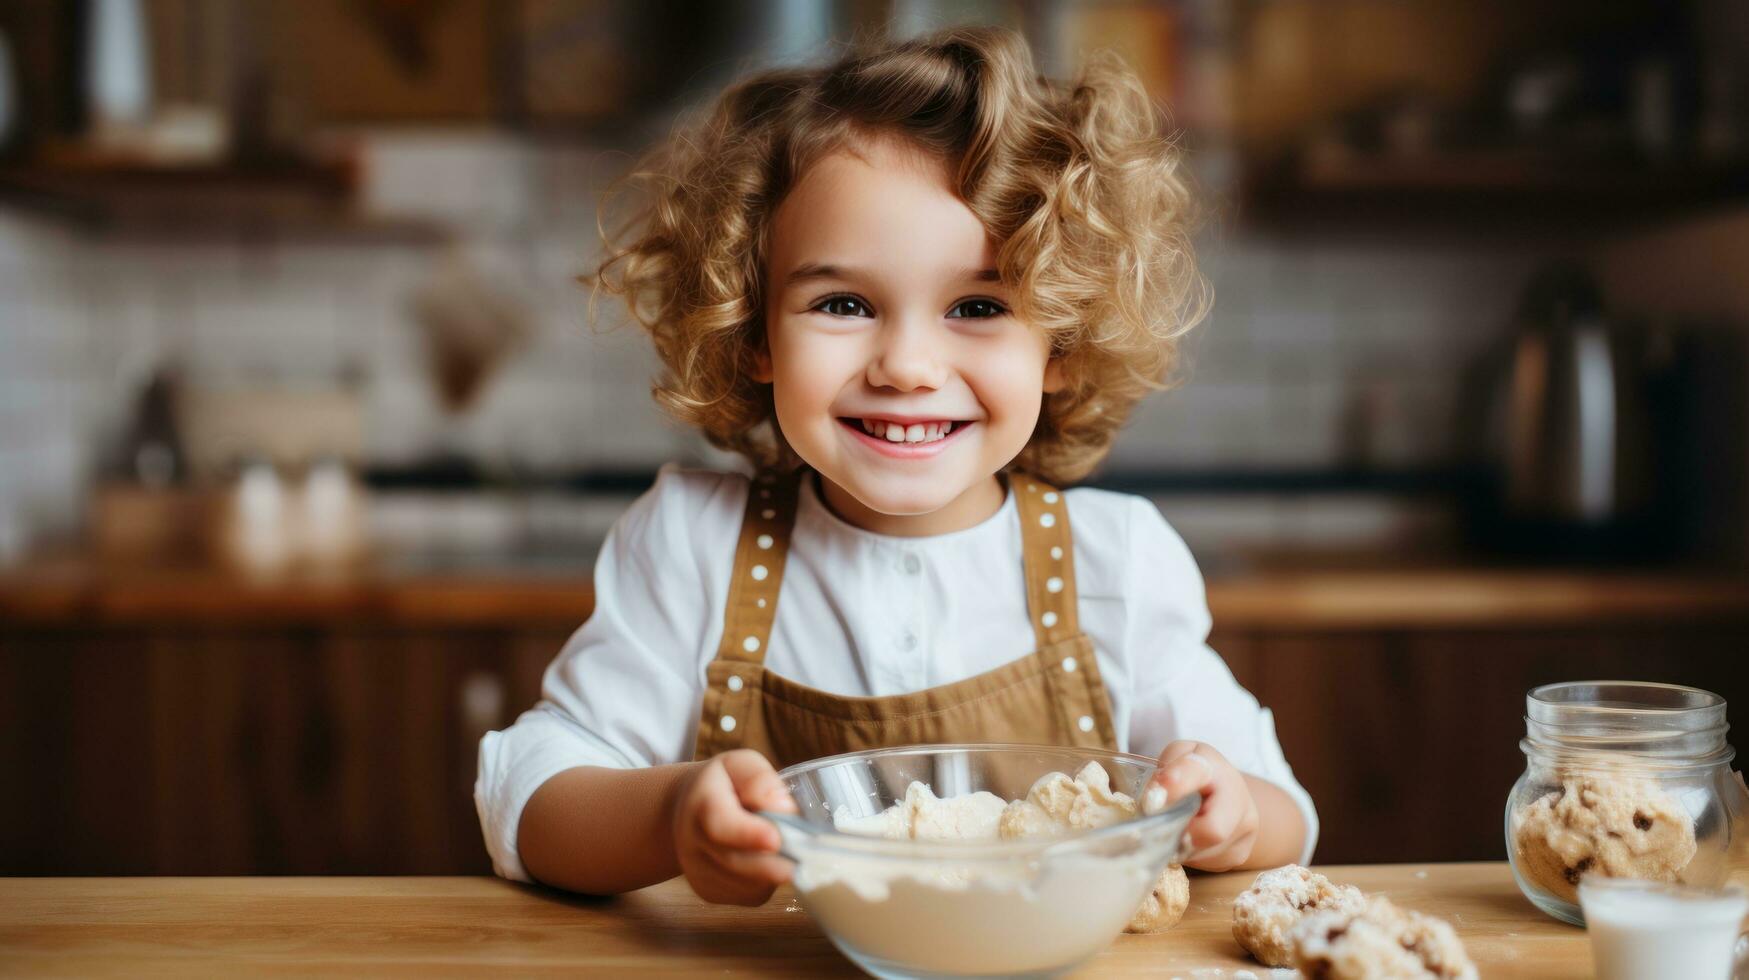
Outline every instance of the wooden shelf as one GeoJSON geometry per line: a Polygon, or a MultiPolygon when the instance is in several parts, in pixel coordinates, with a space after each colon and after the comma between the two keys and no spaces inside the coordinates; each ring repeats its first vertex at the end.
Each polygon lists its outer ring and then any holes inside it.
{"type": "Polygon", "coordinates": [[[266,162],[248,166],[161,166],[82,162],[73,157],[48,164],[0,168],[0,204],[49,214],[100,235],[172,238],[237,237],[426,243],[446,240],[449,230],[433,221],[371,215],[356,208],[354,174],[343,164],[320,164],[291,160],[266,162]]]}
{"type": "Polygon", "coordinates": [[[1291,156],[1253,167],[1243,181],[1243,209],[1246,222],[1265,227],[1389,226],[1395,228],[1421,227],[1468,231],[1606,231],[1675,218],[1702,209],[1749,201],[1749,162],[1659,165],[1621,161],[1573,161],[1525,151],[1477,151],[1423,159],[1357,158],[1341,160],[1316,160],[1291,156]]]}

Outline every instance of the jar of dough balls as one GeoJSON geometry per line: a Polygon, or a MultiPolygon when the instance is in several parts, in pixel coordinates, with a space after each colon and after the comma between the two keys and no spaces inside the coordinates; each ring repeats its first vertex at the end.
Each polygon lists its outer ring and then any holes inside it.
{"type": "Polygon", "coordinates": [[[1577,891],[1579,882],[1589,875],[1717,887],[1731,879],[1749,851],[1749,792],[1731,764],[1735,752],[1726,741],[1726,702],[1720,695],[1689,687],[1639,682],[1593,681],[1545,685],[1527,694],[1526,735],[1520,744],[1528,765],[1508,797],[1505,816],[1506,848],[1520,889],[1538,908],[1563,921],[1583,926],[1577,891]]]}

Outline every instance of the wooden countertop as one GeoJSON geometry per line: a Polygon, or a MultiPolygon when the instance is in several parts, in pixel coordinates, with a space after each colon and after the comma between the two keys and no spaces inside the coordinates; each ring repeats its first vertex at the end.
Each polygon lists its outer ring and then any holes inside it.
{"type": "Polygon", "coordinates": [[[1435,568],[1262,571],[1208,581],[1208,601],[1216,628],[1353,629],[1486,628],[1621,624],[1640,622],[1749,621],[1749,575],[1671,571],[1590,571],[1567,569],[1453,568],[1435,568]]]}
{"type": "MultiPolygon", "coordinates": [[[[159,567],[119,565],[73,555],[38,559],[0,570],[0,625],[217,623],[247,625],[344,621],[435,626],[575,626],[587,618],[594,602],[590,570],[417,572],[367,566],[341,573],[256,579],[208,566],[159,567]]],[[[1357,567],[1271,569],[1210,574],[1207,599],[1217,628],[1310,630],[1522,627],[1709,620],[1749,622],[1749,574],[1652,570],[1496,569],[1457,566],[1388,569],[1357,567]]]]}
{"type": "MultiPolygon", "coordinates": [[[[0,879],[0,959],[8,976],[189,976],[282,975],[442,977],[509,971],[519,975],[604,974],[857,975],[785,890],[755,910],[704,904],[679,879],[615,899],[585,899],[485,878],[203,878],[29,879],[0,879]]],[[[1403,906],[1444,917],[1455,927],[1484,977],[1588,978],[1592,965],[1586,933],[1543,916],[1518,893],[1505,863],[1322,867],[1334,880],[1386,895],[1403,906]]],[[[1075,976],[1183,975],[1268,978],[1272,972],[1248,959],[1230,936],[1231,898],[1250,883],[1252,873],[1193,877],[1190,910],[1176,929],[1154,936],[1122,936],[1075,976]]]]}
{"type": "Polygon", "coordinates": [[[570,573],[409,572],[368,565],[320,574],[297,572],[273,576],[253,576],[210,565],[159,566],[111,563],[73,555],[39,558],[11,568],[0,568],[0,624],[286,624],[344,621],[437,626],[577,626],[593,611],[592,575],[589,566],[570,573]]]}

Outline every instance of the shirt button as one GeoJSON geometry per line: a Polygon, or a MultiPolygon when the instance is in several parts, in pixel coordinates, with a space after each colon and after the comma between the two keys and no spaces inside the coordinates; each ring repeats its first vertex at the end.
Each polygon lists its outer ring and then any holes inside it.
{"type": "Polygon", "coordinates": [[[913,651],[918,646],[918,640],[916,635],[913,631],[907,630],[902,636],[900,640],[900,649],[907,652],[913,651]]]}
{"type": "Polygon", "coordinates": [[[903,562],[903,566],[906,573],[913,575],[919,574],[921,568],[921,560],[916,554],[905,554],[903,562]]]}

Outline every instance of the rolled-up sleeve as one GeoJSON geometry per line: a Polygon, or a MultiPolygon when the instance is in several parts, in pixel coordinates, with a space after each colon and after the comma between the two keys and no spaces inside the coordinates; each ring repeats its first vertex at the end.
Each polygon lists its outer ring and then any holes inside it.
{"type": "Polygon", "coordinates": [[[694,539],[701,492],[720,490],[718,479],[665,469],[654,487],[630,507],[609,533],[596,563],[594,610],[589,620],[574,633],[544,675],[541,700],[506,729],[487,733],[481,742],[474,796],[484,839],[496,873],[512,880],[531,881],[518,853],[517,840],[521,814],[535,790],[558,773],[581,766],[633,768],[683,761],[691,757],[691,737],[702,699],[703,638],[709,635],[712,611],[701,584],[694,539]]]}
{"type": "Polygon", "coordinates": [[[1202,578],[1187,547],[1150,502],[1136,498],[1130,518],[1129,613],[1123,633],[1134,680],[1128,744],[1138,754],[1156,756],[1172,741],[1186,739],[1206,742],[1221,752],[1237,769],[1276,784],[1297,803],[1308,832],[1299,862],[1309,863],[1317,841],[1319,822],[1311,797],[1296,780],[1279,744],[1271,712],[1237,682],[1222,658],[1206,643],[1211,624],[1202,578]]]}

